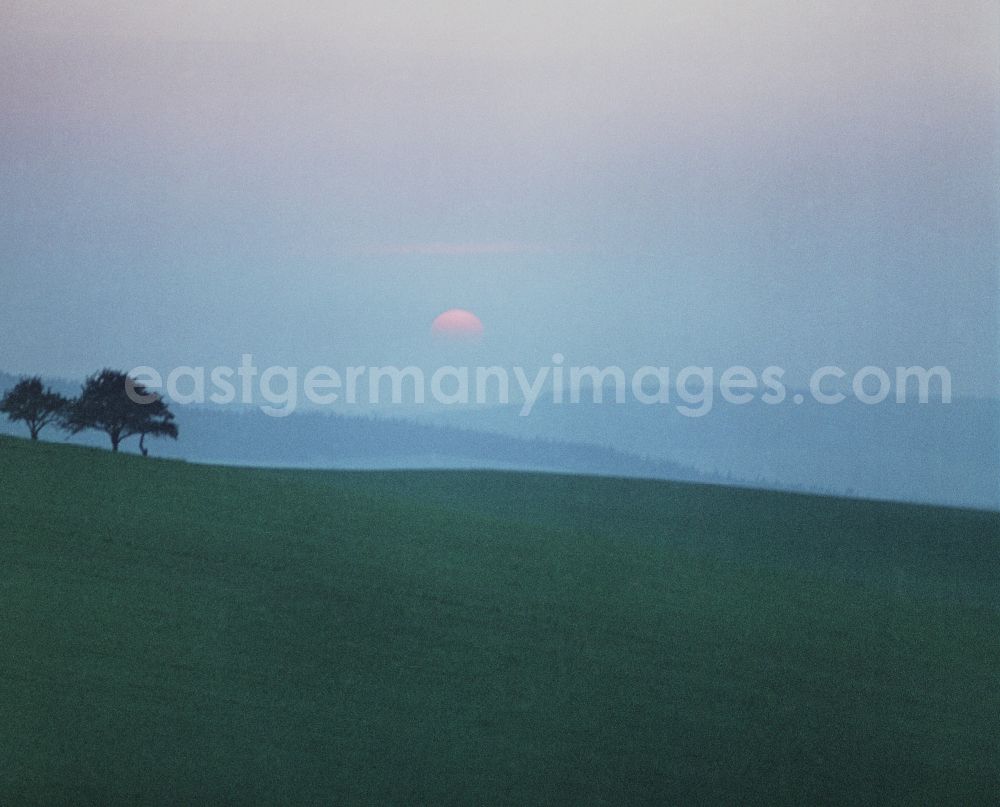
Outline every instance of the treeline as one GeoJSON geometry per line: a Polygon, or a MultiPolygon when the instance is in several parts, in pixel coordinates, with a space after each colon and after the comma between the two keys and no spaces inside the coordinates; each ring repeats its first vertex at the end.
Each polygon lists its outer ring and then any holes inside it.
{"type": "Polygon", "coordinates": [[[89,430],[103,432],[110,440],[113,451],[117,452],[122,441],[138,435],[140,452],[146,456],[145,437],[179,437],[174,416],[161,396],[148,390],[125,373],[105,368],[86,379],[78,396],[70,397],[45,385],[39,376],[23,377],[6,392],[0,402],[0,411],[14,422],[22,422],[27,426],[32,440],[37,440],[46,427],[61,429],[73,435],[89,430]]]}
{"type": "Polygon", "coordinates": [[[496,432],[465,429],[398,418],[301,411],[284,418],[274,418],[255,410],[239,411],[190,406],[183,409],[185,436],[183,447],[164,446],[163,455],[204,462],[313,467],[489,467],[705,480],[705,476],[675,463],[644,458],[599,445],[555,439],[518,437],[496,432]]]}

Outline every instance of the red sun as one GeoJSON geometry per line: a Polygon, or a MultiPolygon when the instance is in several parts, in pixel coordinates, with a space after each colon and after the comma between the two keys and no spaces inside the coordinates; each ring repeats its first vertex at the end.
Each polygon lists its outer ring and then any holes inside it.
{"type": "Polygon", "coordinates": [[[458,341],[477,341],[483,333],[483,324],[475,314],[467,310],[455,308],[445,311],[436,317],[431,326],[431,331],[434,336],[439,338],[458,341]]]}

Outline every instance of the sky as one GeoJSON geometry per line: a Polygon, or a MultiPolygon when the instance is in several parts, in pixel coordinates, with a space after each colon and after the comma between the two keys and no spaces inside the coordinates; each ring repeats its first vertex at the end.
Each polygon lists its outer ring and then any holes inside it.
{"type": "Polygon", "coordinates": [[[0,0],[0,370],[76,377],[102,367],[234,364],[248,351],[265,364],[407,364],[442,359],[428,331],[436,315],[455,306],[476,312],[486,328],[472,360],[545,364],[556,351],[577,363],[782,366],[805,371],[823,365],[947,365],[959,394],[996,394],[998,381],[998,182],[1000,178],[1000,13],[992,2],[626,2],[236,2],[0,0]]]}

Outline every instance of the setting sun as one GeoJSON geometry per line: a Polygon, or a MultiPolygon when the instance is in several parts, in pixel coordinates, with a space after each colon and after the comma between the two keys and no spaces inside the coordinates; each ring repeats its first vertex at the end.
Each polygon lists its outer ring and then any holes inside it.
{"type": "Polygon", "coordinates": [[[435,318],[431,326],[431,332],[435,337],[463,341],[471,341],[478,340],[483,334],[483,324],[477,316],[471,312],[463,309],[453,308],[442,313],[435,318]]]}

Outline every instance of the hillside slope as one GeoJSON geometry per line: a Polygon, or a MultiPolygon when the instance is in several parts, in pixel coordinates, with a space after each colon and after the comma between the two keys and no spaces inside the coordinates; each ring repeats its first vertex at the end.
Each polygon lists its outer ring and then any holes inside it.
{"type": "Polygon", "coordinates": [[[0,710],[0,803],[383,802],[468,803],[621,802],[982,802],[996,789],[1000,613],[996,579],[1000,550],[1000,516],[991,514],[655,482],[493,473],[348,473],[207,468],[0,437],[0,710]]]}

